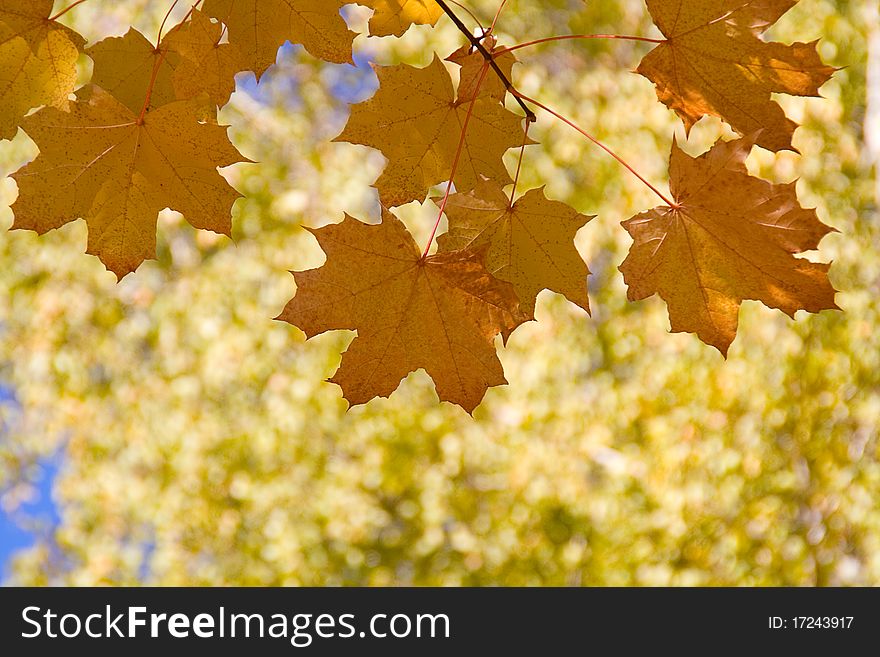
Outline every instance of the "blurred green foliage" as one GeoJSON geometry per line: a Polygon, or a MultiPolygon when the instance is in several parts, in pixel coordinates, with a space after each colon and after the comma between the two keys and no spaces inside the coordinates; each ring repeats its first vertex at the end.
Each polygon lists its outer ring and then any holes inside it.
{"type": "MultiPolygon", "coordinates": [[[[843,311],[789,319],[751,301],[743,307],[740,333],[726,361],[691,335],[669,335],[665,306],[657,299],[629,305],[618,269],[630,242],[618,222],[656,204],[652,195],[602,153],[545,114],[531,133],[542,145],[528,148],[520,190],[546,183],[548,195],[599,216],[579,234],[579,246],[590,265],[593,318],[546,291],[539,300],[538,321],[519,329],[501,354],[511,386],[491,390],[473,420],[457,407],[439,403],[425,374],[413,374],[392,397],[347,412],[337,387],[323,382],[335,369],[351,334],[327,334],[309,342],[293,327],[272,321],[295,290],[287,270],[319,265],[321,250],[301,226],[339,221],[343,212],[378,220],[373,182],[383,158],[367,148],[330,143],[348,116],[345,95],[369,96],[353,68],[325,65],[290,50],[255,92],[246,78],[222,116],[241,152],[261,164],[232,167],[226,175],[248,198],[237,203],[234,240],[194,232],[173,212],[160,220],[159,258],[120,283],[84,250],[85,228],[81,221],[41,238],[22,232],[5,233],[0,243],[0,382],[15,389],[19,405],[0,404],[0,484],[7,509],[29,498],[38,460],[61,449],[64,463],[54,491],[62,522],[14,560],[10,582],[32,584],[188,584],[747,585],[880,584],[880,305],[876,171],[864,143],[868,32],[880,30],[876,0],[804,0],[770,32],[781,41],[821,39],[824,59],[843,68],[823,90],[826,99],[781,98],[791,116],[803,123],[794,142],[804,155],[755,152],[749,163],[755,173],[780,182],[798,177],[801,201],[840,231],[822,242],[843,311]]],[[[651,83],[632,73],[648,44],[592,41],[554,44],[526,50],[515,76],[518,86],[594,132],[660,185],[673,133],[683,142],[682,127],[656,99],[651,83]]],[[[511,0],[499,27],[504,44],[579,31],[654,35],[642,1],[511,0]]],[[[402,40],[358,38],[357,51],[380,64],[423,64],[460,46],[460,37],[445,18],[436,29],[414,28],[402,40]]],[[[154,36],[166,3],[93,0],[65,16],[92,41],[125,30],[130,23],[154,36]]],[[[0,145],[3,175],[35,156],[33,144],[23,134],[0,145]]],[[[720,122],[704,119],[693,132],[686,148],[698,154],[726,131],[720,122]]],[[[421,240],[430,228],[433,207],[412,205],[401,214],[421,240]]],[[[9,226],[16,185],[7,178],[0,185],[0,223],[9,226]]],[[[484,20],[491,19],[498,0],[464,0],[484,20]]],[[[350,23],[364,29],[368,10],[349,11],[350,23]]]]}

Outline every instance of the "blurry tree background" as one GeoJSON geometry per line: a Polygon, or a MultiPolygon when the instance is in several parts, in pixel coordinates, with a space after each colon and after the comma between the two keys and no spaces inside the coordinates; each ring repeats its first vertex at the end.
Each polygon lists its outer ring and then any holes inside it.
{"type": "MultiPolygon", "coordinates": [[[[377,83],[368,63],[423,65],[458,48],[462,38],[444,17],[436,29],[414,28],[402,40],[357,38],[357,67],[323,64],[288,44],[259,85],[250,73],[238,76],[238,91],[221,116],[240,151],[260,164],[234,166],[224,173],[247,198],[236,203],[234,241],[195,231],[171,211],[160,220],[159,256],[118,285],[96,258],[83,255],[86,227],[81,221],[41,238],[26,232],[3,233],[0,243],[0,493],[8,514],[36,495],[41,464],[57,457],[53,494],[60,519],[38,530],[38,541],[10,561],[6,581],[20,584],[499,585],[880,585],[880,215],[880,24],[878,0],[803,0],[769,32],[777,41],[820,40],[824,60],[843,68],[823,90],[825,99],[779,98],[791,117],[803,124],[794,142],[804,155],[756,150],[749,162],[752,172],[779,182],[799,177],[798,196],[841,233],[826,237],[819,256],[834,263],[830,274],[844,311],[788,318],[751,301],[744,303],[740,333],[726,361],[690,334],[669,335],[665,305],[657,298],[630,305],[618,268],[631,242],[618,222],[657,204],[651,194],[607,156],[544,113],[532,133],[542,144],[528,149],[520,191],[546,183],[548,195],[598,217],[580,232],[578,245],[591,267],[592,318],[554,294],[541,294],[537,321],[520,328],[501,355],[511,385],[491,390],[473,420],[457,407],[439,403],[427,375],[414,373],[393,396],[347,412],[337,386],[324,383],[353,334],[337,332],[306,342],[298,329],[272,320],[295,291],[289,270],[318,266],[324,256],[303,227],[340,221],[344,210],[363,219],[379,219],[373,182],[384,160],[371,149],[328,141],[344,126],[349,104],[370,97],[377,83]]],[[[518,86],[593,131],[655,182],[664,185],[672,135],[684,140],[681,124],[656,99],[652,84],[631,72],[650,44],[578,40],[528,49],[515,75],[518,86]]],[[[499,26],[502,42],[510,44],[554,34],[593,32],[656,35],[642,1],[512,0],[499,26]]],[[[64,18],[93,41],[135,26],[152,38],[169,2],[89,0],[64,18]]],[[[32,142],[23,133],[0,145],[0,175],[10,173],[36,155],[32,142]]],[[[685,146],[695,155],[726,131],[719,121],[704,118],[685,146]]],[[[436,208],[412,204],[401,215],[416,234],[425,237],[436,208]]],[[[8,228],[17,187],[8,177],[0,182],[0,224],[8,228]]],[[[486,22],[499,0],[464,0],[486,22]]],[[[370,10],[350,6],[345,17],[363,33],[370,10]]]]}

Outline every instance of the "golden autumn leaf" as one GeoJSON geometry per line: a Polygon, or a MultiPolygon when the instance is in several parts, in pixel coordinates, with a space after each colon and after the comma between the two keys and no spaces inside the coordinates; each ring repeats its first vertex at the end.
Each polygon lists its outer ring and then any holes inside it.
{"type": "Polygon", "coordinates": [[[49,105],[61,108],[65,107],[77,81],[77,60],[85,41],[74,32],[48,19],[53,5],[52,1],[26,2],[0,0],[0,139],[10,139],[15,136],[22,119],[31,110],[44,105],[49,105]]]}
{"type": "MultiPolygon", "coordinates": [[[[474,97],[481,74],[486,61],[482,54],[468,44],[455,51],[446,60],[461,66],[460,79],[457,92],[458,101],[468,101],[474,97]]],[[[494,54],[494,60],[507,79],[511,80],[513,66],[518,62],[512,51],[496,55],[496,51],[500,50],[494,37],[488,36],[482,40],[482,44],[490,54],[494,54]]],[[[507,88],[499,76],[491,70],[484,78],[479,90],[479,94],[502,102],[507,92],[507,88]]]]}
{"type": "Polygon", "coordinates": [[[718,116],[743,136],[761,130],[757,145],[774,151],[792,148],[791,139],[797,124],[786,117],[781,107],[771,99],[771,92],[814,97],[836,69],[823,64],[817,52],[815,42],[788,44],[762,41],[759,37],[795,4],[797,0],[762,0],[758,3],[739,0],[703,0],[696,2],[681,0],[647,0],[649,11],[666,40],[642,60],[637,71],[655,83],[659,99],[678,114],[688,130],[704,115],[718,116]]]}
{"type": "Polygon", "coordinates": [[[796,197],[795,183],[774,184],[749,175],[744,162],[756,141],[754,136],[728,142],[718,141],[712,149],[698,158],[691,158],[674,143],[670,163],[671,190],[678,207],[657,207],[622,223],[635,241],[622,267],[630,301],[641,300],[658,293],[667,303],[673,332],[691,332],[726,355],[736,333],[740,305],[743,300],[758,300],[791,316],[800,309],[812,312],[836,308],[835,291],[826,276],[830,265],[797,258],[792,255],[817,248],[820,239],[833,230],[820,222],[814,210],[801,208],[796,197]]]}
{"type": "Polygon", "coordinates": [[[359,4],[374,9],[374,13],[369,23],[370,35],[375,36],[401,36],[412,25],[434,25],[444,12],[440,6],[433,0],[355,0],[359,4]]]}
{"type": "Polygon", "coordinates": [[[137,114],[100,88],[90,85],[81,90],[67,113],[50,107],[24,118],[23,127],[41,150],[38,158],[12,175],[19,188],[19,197],[13,205],[14,229],[31,229],[41,234],[82,217],[89,227],[88,253],[96,255],[120,278],[136,269],[146,259],[155,257],[157,213],[167,207],[181,212],[192,226],[228,235],[231,229],[230,208],[239,195],[216,170],[244,160],[228,139],[225,127],[195,121],[200,100],[178,101],[149,112],[139,124],[137,114]]]}
{"type": "Polygon", "coordinates": [[[587,281],[590,272],[574,245],[575,234],[593,218],[578,212],[566,204],[547,199],[542,188],[528,191],[511,206],[507,197],[498,185],[490,181],[482,181],[472,192],[450,195],[445,211],[449,221],[449,231],[438,238],[440,252],[488,246],[485,263],[487,270],[497,278],[513,285],[524,312],[533,317],[537,294],[545,288],[561,294],[589,313],[587,281]]]}
{"type": "MultiPolygon", "coordinates": [[[[335,140],[370,146],[381,151],[389,161],[376,183],[383,205],[392,207],[425,198],[431,187],[449,179],[470,102],[456,97],[451,77],[440,59],[436,57],[428,67],[418,68],[406,65],[376,68],[380,88],[371,99],[352,107],[351,116],[344,130],[335,140]]],[[[474,104],[454,182],[458,191],[472,190],[483,176],[504,185],[512,181],[502,159],[508,149],[521,146],[523,139],[522,119],[491,98],[478,97],[474,104]]]]}
{"type": "Polygon", "coordinates": [[[478,250],[457,251],[423,258],[407,229],[397,218],[387,212],[379,225],[368,225],[346,215],[344,222],[312,230],[327,258],[322,268],[294,273],[298,291],[278,318],[299,327],[309,338],[332,329],[356,330],[358,334],[343,357],[342,364],[331,381],[339,385],[350,405],[362,404],[378,396],[388,397],[408,374],[422,367],[433,379],[440,399],[458,404],[471,413],[490,387],[507,383],[494,348],[494,336],[521,323],[522,315],[513,287],[492,277],[483,264],[484,253],[478,250]]]}
{"type": "Polygon", "coordinates": [[[0,0],[0,23],[4,23],[12,33],[25,39],[36,53],[49,32],[60,32],[67,36],[71,42],[81,48],[84,43],[83,38],[74,31],[59,23],[50,19],[55,4],[54,0],[0,0]]]}
{"type": "Polygon", "coordinates": [[[131,28],[123,36],[106,38],[87,49],[86,54],[94,61],[92,83],[110,94],[137,116],[142,110],[148,90],[152,87],[148,109],[155,109],[177,100],[172,80],[174,69],[180,64],[180,55],[165,48],[158,48],[138,30],[131,28]]]}
{"type": "Polygon", "coordinates": [[[243,69],[237,47],[220,42],[223,27],[202,12],[194,10],[190,19],[171,30],[163,39],[158,48],[141,33],[132,28],[124,36],[106,38],[85,51],[95,61],[92,83],[107,91],[132,111],[139,114],[146,99],[147,90],[151,88],[149,109],[154,109],[175,101],[193,99],[205,94],[213,107],[225,105],[235,88],[235,74],[243,69]]]}
{"type": "Polygon", "coordinates": [[[214,106],[224,106],[235,89],[235,75],[244,68],[238,48],[231,43],[221,43],[223,28],[221,24],[211,21],[208,15],[198,10],[193,10],[190,20],[170,31],[163,41],[168,50],[179,55],[181,59],[172,76],[172,82],[176,97],[180,100],[193,98],[206,94],[214,106]]]}
{"type": "Polygon", "coordinates": [[[352,63],[352,43],[356,34],[349,30],[340,13],[341,8],[348,0],[205,0],[203,11],[227,25],[230,43],[238,47],[246,70],[253,70],[258,79],[267,68],[275,63],[278,49],[288,40],[296,44],[302,44],[309,53],[316,57],[335,63],[352,63]]]}

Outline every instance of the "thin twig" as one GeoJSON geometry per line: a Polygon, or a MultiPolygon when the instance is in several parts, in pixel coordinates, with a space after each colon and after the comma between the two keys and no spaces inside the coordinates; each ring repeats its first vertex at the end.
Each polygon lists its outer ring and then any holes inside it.
{"type": "MultiPolygon", "coordinates": [[[[511,82],[499,67],[495,61],[492,54],[488,52],[479,39],[470,33],[466,26],[465,26],[444,0],[435,0],[438,4],[450,18],[462,34],[466,36],[474,48],[478,50],[505,86],[507,90],[512,92],[514,88],[511,82]]],[[[526,118],[529,122],[533,122],[537,119],[534,113],[519,97],[513,94],[520,106],[526,114],[526,118]]]]}

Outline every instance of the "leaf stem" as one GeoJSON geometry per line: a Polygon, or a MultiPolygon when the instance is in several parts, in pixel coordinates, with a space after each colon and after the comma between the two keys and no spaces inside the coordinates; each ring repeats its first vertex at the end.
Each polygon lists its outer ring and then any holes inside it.
{"type": "Polygon", "coordinates": [[[157,50],[159,48],[162,40],[162,37],[165,26],[170,16],[180,0],[174,0],[171,6],[166,13],[163,19],[159,29],[156,45],[157,50]]]}
{"type": "Polygon", "coordinates": [[[507,0],[502,0],[502,1],[498,9],[491,25],[489,29],[488,34],[494,33],[495,28],[500,17],[507,3],[507,0]]]}
{"type": "Polygon", "coordinates": [[[496,56],[518,50],[527,47],[556,41],[586,39],[611,39],[632,41],[653,43],[658,44],[665,43],[665,40],[643,37],[626,35],[606,34],[579,34],[577,35],[565,35],[549,37],[535,40],[516,45],[499,50],[495,54],[496,56]]]}
{"type": "Polygon", "coordinates": [[[671,200],[639,173],[627,162],[599,140],[581,128],[564,116],[541,103],[521,93],[516,89],[512,89],[511,93],[515,96],[540,108],[548,112],[574,129],[615,159],[667,204],[670,208],[679,208],[680,205],[671,200]]]}
{"type": "Polygon", "coordinates": [[[466,133],[476,100],[489,69],[489,64],[487,61],[482,67],[480,75],[474,89],[473,97],[469,101],[468,107],[464,121],[462,125],[461,134],[453,162],[452,169],[446,188],[444,196],[440,205],[437,219],[422,255],[423,260],[426,258],[435,238],[449,199],[453,183],[458,167],[466,138],[466,133]]]}
{"type": "MultiPolygon", "coordinates": [[[[494,59],[492,54],[487,51],[480,39],[471,34],[467,28],[455,14],[444,0],[434,0],[438,4],[450,18],[462,34],[464,34],[475,49],[479,51],[483,57],[503,83],[508,91],[513,91],[513,86],[511,82],[500,69],[494,59]]],[[[534,112],[526,106],[522,100],[514,94],[517,101],[520,106],[526,114],[526,119],[533,123],[536,119],[534,112]]]]}
{"type": "MultiPolygon", "coordinates": [[[[160,27],[156,50],[159,54],[154,63],[148,88],[146,94],[144,102],[136,122],[137,125],[142,125],[151,101],[159,71],[168,51],[166,50],[161,50],[162,33],[166,22],[179,0],[175,0],[165,17],[160,27]]],[[[196,0],[180,24],[185,23],[191,16],[202,0],[196,0]]]]}
{"type": "Polygon", "coordinates": [[[75,2],[63,9],[53,16],[48,19],[51,23],[55,21],[68,12],[77,6],[81,4],[87,0],[76,0],[75,2]]]}
{"type": "Polygon", "coordinates": [[[452,4],[460,8],[472,18],[480,28],[484,35],[488,33],[485,27],[483,27],[482,23],[478,17],[467,7],[463,4],[454,0],[449,0],[450,4],[452,4]]]}
{"type": "Polygon", "coordinates": [[[523,162],[525,150],[528,140],[528,132],[532,122],[526,122],[523,138],[522,146],[520,150],[516,173],[514,178],[513,187],[510,194],[510,199],[509,208],[512,208],[514,204],[516,192],[523,162]]]}

